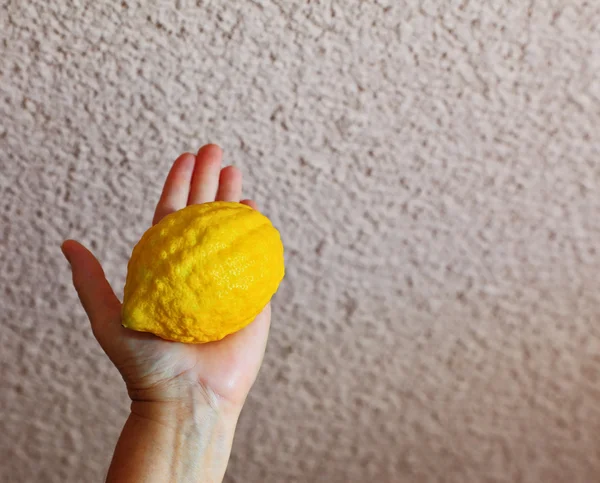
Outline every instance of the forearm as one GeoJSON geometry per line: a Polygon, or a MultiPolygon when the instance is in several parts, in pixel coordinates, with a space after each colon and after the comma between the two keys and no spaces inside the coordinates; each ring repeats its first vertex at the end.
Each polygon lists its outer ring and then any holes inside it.
{"type": "Polygon", "coordinates": [[[195,401],[183,403],[177,402],[132,402],[132,411],[121,433],[108,474],[107,483],[149,483],[184,482],[217,483],[222,481],[228,462],[238,413],[208,403],[195,401]]]}

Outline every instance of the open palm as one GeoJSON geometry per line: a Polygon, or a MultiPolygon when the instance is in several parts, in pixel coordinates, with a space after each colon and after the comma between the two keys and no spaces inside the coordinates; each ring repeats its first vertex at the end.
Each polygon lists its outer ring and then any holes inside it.
{"type": "MultiPolygon", "coordinates": [[[[72,268],[73,282],[81,302],[89,317],[94,334],[103,349],[122,374],[132,400],[165,401],[185,397],[187,392],[200,388],[205,396],[213,401],[221,399],[241,407],[256,377],[263,357],[270,325],[270,306],[266,307],[252,324],[220,341],[203,344],[185,344],[163,340],[151,334],[132,331],[121,326],[121,305],[105,277],[102,267],[92,253],[76,241],[68,240],[61,247],[72,268]]],[[[162,194],[156,207],[153,225],[168,214],[183,208],[187,205],[215,201],[240,201],[242,190],[242,175],[234,166],[221,169],[222,151],[217,145],[205,145],[196,156],[188,153],[181,155],[174,163],[166,180],[162,194]]],[[[249,199],[240,202],[257,209],[255,203],[249,199]]]]}

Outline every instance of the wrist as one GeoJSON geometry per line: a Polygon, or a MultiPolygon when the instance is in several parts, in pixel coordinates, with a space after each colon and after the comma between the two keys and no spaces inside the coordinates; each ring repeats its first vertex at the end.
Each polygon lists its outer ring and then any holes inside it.
{"type": "Polygon", "coordinates": [[[166,481],[195,481],[218,482],[222,481],[230,455],[238,414],[222,404],[209,404],[203,399],[197,400],[193,398],[188,400],[177,399],[166,401],[151,401],[133,400],[131,404],[131,412],[116,449],[108,481],[144,481],[162,483],[166,481]]]}
{"type": "Polygon", "coordinates": [[[224,398],[208,387],[200,383],[191,381],[174,379],[168,382],[147,387],[128,387],[128,393],[130,397],[132,412],[140,412],[157,418],[171,420],[180,418],[187,419],[201,415],[205,417],[210,416],[237,420],[242,408],[242,404],[234,403],[224,398]]]}
{"type": "Polygon", "coordinates": [[[241,409],[205,387],[198,385],[198,387],[189,387],[166,393],[162,392],[158,393],[147,391],[130,393],[131,399],[130,412],[136,416],[168,426],[177,427],[184,423],[190,425],[214,423],[222,426],[235,428],[241,409]]]}
{"type": "Polygon", "coordinates": [[[234,431],[240,413],[222,404],[213,405],[202,402],[184,400],[162,401],[148,401],[132,400],[130,407],[130,412],[132,416],[170,428],[179,429],[183,426],[193,429],[197,428],[203,432],[203,436],[209,435],[212,430],[217,427],[221,430],[229,430],[234,431]]]}

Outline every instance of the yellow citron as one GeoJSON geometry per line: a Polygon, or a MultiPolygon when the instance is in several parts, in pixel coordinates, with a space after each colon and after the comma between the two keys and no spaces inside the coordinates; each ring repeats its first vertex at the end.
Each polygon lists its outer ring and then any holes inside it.
{"type": "Polygon", "coordinates": [[[219,340],[249,324],[267,304],[277,289],[284,275],[283,247],[279,234],[268,218],[246,205],[232,202],[213,202],[197,205],[191,205],[167,216],[145,233],[135,247],[128,265],[122,313],[122,326],[139,331],[150,332],[164,339],[190,343],[199,343],[219,340]]]}

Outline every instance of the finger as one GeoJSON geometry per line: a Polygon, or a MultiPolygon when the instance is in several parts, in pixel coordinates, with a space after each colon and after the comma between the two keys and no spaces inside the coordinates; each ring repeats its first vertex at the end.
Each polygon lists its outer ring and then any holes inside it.
{"type": "Polygon", "coordinates": [[[189,194],[188,204],[197,204],[214,201],[218,189],[220,169],[222,158],[222,150],[218,145],[209,144],[200,149],[197,156],[189,194]]]}
{"type": "Polygon", "coordinates": [[[156,208],[153,220],[153,224],[157,223],[165,216],[186,206],[189,195],[191,182],[196,159],[194,155],[189,153],[184,153],[175,161],[169,172],[159,201],[156,208]]]}
{"type": "Polygon", "coordinates": [[[74,240],[68,240],[60,247],[71,266],[73,283],[90,321],[94,335],[104,349],[106,342],[116,338],[121,328],[119,323],[121,310],[121,305],[107,280],[100,264],[91,252],[74,240]]]}
{"type": "Polygon", "coordinates": [[[249,199],[245,199],[240,202],[241,203],[250,207],[258,211],[258,207],[257,203],[253,200],[249,199]]]}
{"type": "Polygon", "coordinates": [[[233,166],[229,166],[222,169],[220,173],[219,185],[216,197],[216,201],[231,201],[238,202],[240,199],[242,191],[242,175],[239,169],[233,166]]]}

